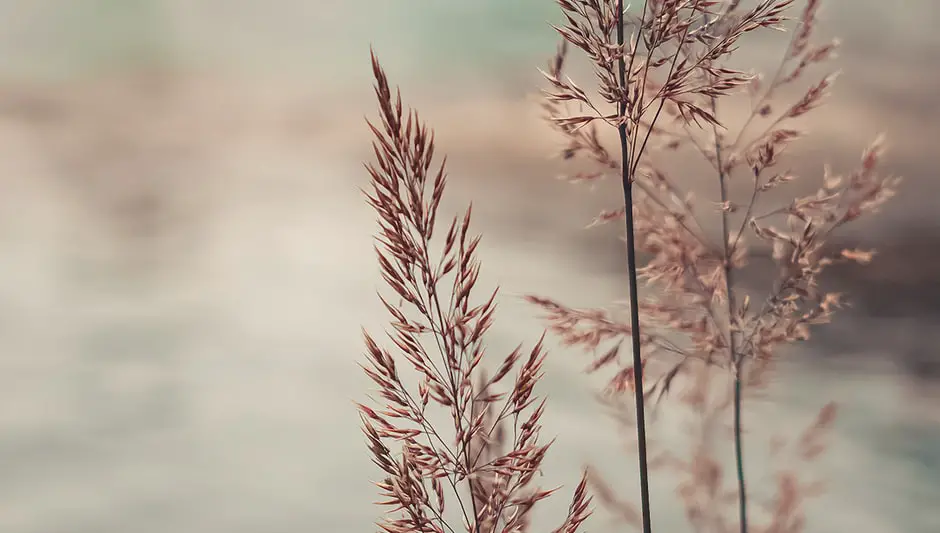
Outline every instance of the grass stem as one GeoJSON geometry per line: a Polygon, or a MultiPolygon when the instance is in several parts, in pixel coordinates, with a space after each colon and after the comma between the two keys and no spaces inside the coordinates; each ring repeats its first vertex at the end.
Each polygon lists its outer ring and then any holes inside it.
{"type": "MultiPolygon", "coordinates": [[[[628,148],[627,129],[625,119],[626,111],[627,79],[624,55],[621,53],[618,61],[619,81],[623,94],[619,107],[620,122],[618,128],[621,151],[621,175],[624,198],[628,271],[629,282],[632,337],[632,347],[634,367],[634,385],[638,447],[639,473],[641,499],[642,533],[651,533],[651,523],[645,413],[639,311],[636,251],[634,229],[633,198],[633,180],[631,175],[631,155],[628,148]]],[[[624,17],[623,0],[618,0],[617,29],[618,45],[622,48],[624,44],[624,17]]]]}

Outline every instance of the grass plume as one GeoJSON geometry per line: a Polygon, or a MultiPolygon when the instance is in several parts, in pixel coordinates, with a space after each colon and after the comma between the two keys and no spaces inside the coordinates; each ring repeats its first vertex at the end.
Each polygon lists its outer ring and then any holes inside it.
{"type": "MultiPolygon", "coordinates": [[[[752,32],[783,29],[795,0],[762,0],[747,8],[740,1],[714,2],[700,0],[648,1],[625,23],[621,2],[593,0],[558,0],[567,23],[556,28],[564,41],[544,73],[548,84],[542,104],[549,124],[565,139],[561,158],[586,160],[592,168],[570,176],[573,182],[594,182],[616,174],[625,192],[624,205],[601,212],[592,225],[625,219],[629,279],[635,275],[634,246],[638,246],[651,258],[638,272],[653,294],[640,303],[631,287],[628,324],[622,324],[606,310],[575,310],[546,297],[529,296],[564,342],[596,354],[590,372],[612,366],[616,369],[605,392],[613,396],[633,388],[640,465],[642,529],[648,533],[647,468],[643,400],[652,395],[661,398],[683,377],[694,385],[683,397],[711,425],[726,409],[731,411],[739,531],[747,533],[749,521],[744,455],[743,405],[745,390],[759,388],[774,363],[778,346],[808,338],[810,326],[826,322],[841,303],[840,295],[819,291],[818,280],[824,268],[838,261],[868,261],[871,252],[856,250],[828,251],[825,242],[835,230],[875,210],[893,194],[899,180],[876,174],[882,146],[879,138],[864,152],[860,169],[844,179],[824,173],[817,193],[759,212],[764,194],[795,179],[793,173],[778,166],[787,147],[803,135],[792,124],[823,103],[836,77],[832,73],[811,84],[800,98],[775,111],[777,92],[785,85],[798,83],[809,69],[831,57],[839,42],[811,43],[820,0],[806,2],[776,74],[765,89],[759,77],[727,66],[742,37],[752,32]],[[709,231],[701,216],[706,208],[680,187],[662,161],[691,151],[714,171],[717,192],[714,199],[721,218],[720,229],[709,231]],[[750,299],[736,283],[735,273],[746,265],[750,254],[745,234],[769,245],[780,271],[762,306],[752,310],[750,299]],[[735,134],[728,131],[720,117],[720,102],[747,91],[752,95],[749,117],[735,134]],[[562,74],[570,45],[579,50],[593,67],[596,89],[593,94],[562,74]],[[713,398],[714,368],[732,373],[731,397],[713,398]],[[617,129],[622,150],[619,160],[604,146],[601,124],[617,129]],[[752,191],[743,203],[730,196],[731,180],[751,179],[752,191]],[[620,351],[628,336],[632,342],[632,358],[621,360],[620,351]],[[661,370],[647,386],[641,375],[652,365],[661,370]],[[632,40],[623,44],[624,24],[630,29],[632,40]],[[783,218],[786,230],[770,224],[783,218]],[[610,105],[617,113],[601,112],[610,105]]],[[[704,453],[708,446],[694,450],[695,460],[683,468],[695,480],[685,488],[705,486],[709,502],[686,496],[687,514],[697,529],[723,529],[730,521],[719,514],[716,461],[704,453]]],[[[779,527],[786,519],[777,516],[769,527],[779,527]]]]}
{"type": "MultiPolygon", "coordinates": [[[[385,532],[467,533],[527,532],[532,508],[555,491],[538,488],[535,477],[551,444],[540,440],[540,420],[546,404],[534,394],[545,356],[541,341],[526,353],[521,346],[503,358],[491,377],[485,371],[485,334],[494,321],[496,290],[481,302],[474,302],[474,290],[481,269],[475,253],[481,238],[470,233],[471,209],[450,221],[445,231],[438,230],[438,209],[446,188],[445,163],[435,166],[433,134],[414,111],[403,111],[400,93],[393,94],[381,65],[373,54],[372,63],[381,124],[368,123],[374,136],[375,162],[366,166],[372,179],[367,199],[378,215],[380,229],[376,251],[383,278],[392,291],[391,298],[379,296],[390,316],[389,340],[395,355],[364,332],[368,365],[363,367],[378,389],[381,399],[372,406],[358,405],[373,461],[385,475],[377,484],[389,513],[380,526],[385,532]],[[443,236],[442,252],[435,254],[431,247],[435,236],[443,236]],[[411,367],[412,387],[400,366],[411,367]],[[434,418],[434,411],[446,413],[445,422],[434,418]]],[[[556,533],[574,533],[587,516],[590,498],[586,493],[586,478],[576,487],[568,514],[556,533]]]]}

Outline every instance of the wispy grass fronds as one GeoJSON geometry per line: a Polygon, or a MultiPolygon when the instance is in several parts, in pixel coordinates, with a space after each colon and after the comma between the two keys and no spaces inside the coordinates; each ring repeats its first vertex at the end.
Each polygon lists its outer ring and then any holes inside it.
{"type": "MultiPolygon", "coordinates": [[[[763,500],[749,493],[744,399],[765,389],[784,346],[808,339],[812,327],[825,323],[843,304],[843,297],[820,288],[824,269],[839,262],[869,263],[874,251],[832,248],[832,234],[877,210],[895,193],[900,179],[878,172],[885,145],[880,137],[863,151],[858,169],[843,176],[822,168],[814,194],[770,200],[798,177],[786,164],[790,148],[805,135],[799,124],[829,97],[837,73],[814,74],[837,51],[838,41],[814,43],[820,0],[647,0],[628,14],[621,0],[558,0],[565,22],[556,28],[563,41],[544,72],[547,84],[542,104],[548,124],[563,138],[562,159],[584,162],[570,180],[596,185],[609,176],[617,177],[624,199],[598,215],[591,226],[624,221],[629,297],[626,309],[576,309],[547,296],[527,296],[563,343],[592,354],[587,372],[611,372],[601,400],[614,410],[615,420],[635,430],[641,500],[637,510],[601,474],[603,467],[588,468],[556,533],[575,533],[589,514],[589,487],[613,516],[651,533],[649,471],[665,467],[681,475],[676,497],[695,532],[796,533],[805,528],[804,501],[819,492],[818,482],[799,473],[822,453],[835,413],[835,404],[827,404],[801,436],[773,440],[770,451],[776,461],[774,497],[763,500]],[[663,406],[672,398],[694,418],[685,459],[667,449],[647,452],[646,405],[663,406]],[[792,37],[771,77],[731,68],[729,60],[749,33],[789,30],[792,37]],[[763,293],[743,290],[739,275],[760,247],[770,250],[776,275],[763,293]],[[700,158],[703,170],[695,175],[713,181],[713,194],[698,201],[670,163],[689,156],[700,158]],[[578,50],[594,71],[592,82],[580,85],[565,75],[569,48],[578,50]],[[746,100],[747,119],[732,131],[726,112],[746,100]],[[784,102],[780,94],[803,84],[800,97],[784,102]],[[609,149],[605,126],[618,145],[609,149]],[[650,258],[638,265],[639,251],[650,258]]],[[[539,488],[536,477],[551,444],[540,439],[540,420],[547,404],[534,395],[545,357],[541,341],[530,350],[519,348],[500,358],[489,373],[484,338],[495,317],[496,290],[478,300],[474,291],[481,267],[475,255],[481,238],[470,233],[471,209],[440,227],[437,218],[447,179],[443,163],[435,163],[433,135],[413,111],[405,111],[373,55],[373,70],[381,120],[371,125],[375,158],[367,167],[372,179],[367,198],[380,219],[376,250],[382,275],[390,291],[380,298],[390,315],[387,348],[366,332],[367,373],[377,387],[379,399],[358,407],[373,460],[383,473],[378,484],[389,513],[379,527],[386,532],[510,533],[528,531],[533,506],[555,491],[539,488]]]]}
{"type": "MultiPolygon", "coordinates": [[[[662,397],[679,381],[689,384],[681,398],[700,413],[703,424],[718,424],[725,412],[732,418],[738,529],[746,533],[749,521],[744,456],[743,399],[746,392],[764,385],[781,345],[808,339],[810,326],[826,322],[842,302],[840,295],[821,291],[818,280],[825,267],[840,261],[869,261],[869,250],[829,250],[827,241],[834,231],[875,210],[894,193],[899,181],[876,172],[883,152],[880,138],[864,152],[859,170],[840,178],[825,169],[817,193],[767,207],[765,195],[797,178],[782,163],[785,151],[804,134],[794,124],[824,103],[837,76],[833,72],[809,83],[802,96],[791,102],[778,102],[781,87],[798,84],[814,68],[833,56],[839,42],[812,43],[821,1],[808,0],[795,21],[787,16],[798,4],[793,0],[728,1],[662,0],[643,2],[636,14],[627,16],[618,0],[558,0],[566,22],[556,28],[564,41],[544,72],[547,83],[542,104],[549,124],[563,137],[562,158],[588,162],[570,181],[595,183],[610,175],[619,177],[625,201],[599,214],[592,225],[625,220],[630,289],[629,320],[622,323],[608,311],[573,309],[549,298],[529,296],[564,342],[595,354],[589,372],[615,367],[606,393],[614,395],[633,390],[640,466],[643,530],[649,532],[644,413],[644,399],[662,397]],[[777,71],[765,87],[761,76],[729,67],[728,61],[748,33],[796,27],[777,71]],[[753,303],[737,282],[736,272],[745,267],[753,253],[747,240],[768,243],[780,272],[761,303],[753,303]],[[670,171],[669,159],[698,153],[717,182],[711,202],[698,202],[670,171]],[[569,46],[579,50],[594,68],[594,91],[563,75],[569,46]],[[750,94],[750,115],[737,131],[729,131],[721,117],[722,102],[750,94]],[[620,157],[604,144],[603,124],[618,130],[620,157]],[[731,373],[732,389],[724,391],[711,377],[718,368],[731,373]],[[743,199],[732,197],[732,181],[750,180],[750,193],[743,199]],[[716,207],[721,221],[719,229],[707,226],[703,214],[716,207]],[[650,288],[645,299],[636,297],[634,274],[650,288]],[[634,249],[646,252],[652,258],[637,269],[634,249]],[[622,358],[619,351],[630,339],[633,357],[622,358]],[[643,371],[652,367],[659,373],[644,382],[643,371]]],[[[684,497],[690,521],[700,530],[722,530],[734,521],[719,514],[727,495],[719,490],[713,446],[694,444],[692,461],[684,468],[692,481],[681,494],[691,494],[689,487],[703,488],[707,499],[684,497]]],[[[783,528],[780,508],[771,523],[783,528]]],[[[780,507],[796,512],[795,504],[780,507]]]]}
{"type": "MultiPolygon", "coordinates": [[[[389,512],[379,528],[390,533],[418,532],[437,533],[463,531],[470,533],[527,532],[533,507],[555,491],[539,488],[536,477],[551,443],[542,441],[540,420],[546,404],[535,395],[545,356],[541,341],[530,350],[519,348],[502,358],[493,375],[486,374],[485,334],[494,322],[496,290],[477,302],[474,291],[481,268],[475,254],[481,238],[470,231],[471,209],[440,228],[437,218],[447,179],[444,164],[434,164],[434,135],[414,111],[404,111],[399,92],[393,94],[383,69],[373,55],[372,64],[381,122],[371,124],[375,161],[366,166],[372,179],[367,201],[377,213],[380,228],[376,249],[382,275],[391,292],[380,298],[390,316],[389,349],[364,332],[368,362],[363,369],[376,385],[379,400],[358,406],[374,463],[382,470],[383,478],[377,483],[389,512]],[[441,251],[435,254],[432,242],[440,244],[441,251]]],[[[581,479],[558,533],[574,533],[590,512],[585,478],[581,479]]]]}

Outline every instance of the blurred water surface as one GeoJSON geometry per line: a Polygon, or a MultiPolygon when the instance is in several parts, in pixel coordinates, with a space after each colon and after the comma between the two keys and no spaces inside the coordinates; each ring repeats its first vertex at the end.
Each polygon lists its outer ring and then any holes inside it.
{"type": "MultiPolygon", "coordinates": [[[[527,291],[551,295],[575,305],[604,305],[625,295],[615,234],[580,230],[609,195],[577,191],[550,178],[559,170],[545,155],[554,146],[530,101],[539,65],[555,46],[547,21],[557,19],[554,3],[534,0],[455,2],[249,0],[0,0],[0,7],[0,300],[0,531],[17,533],[363,531],[375,520],[373,476],[350,400],[361,399],[368,387],[354,363],[361,356],[360,324],[379,330],[383,317],[373,291],[380,285],[369,239],[375,227],[358,191],[367,178],[358,161],[369,154],[362,114],[372,114],[367,50],[373,42],[396,81],[439,131],[440,151],[450,152],[453,178],[448,210],[476,201],[487,287],[500,282],[505,295],[492,339],[494,352],[537,337],[540,325],[514,296],[527,291]]],[[[848,238],[888,250],[867,272],[845,272],[833,283],[857,296],[857,305],[784,364],[771,397],[754,405],[754,468],[763,468],[758,434],[801,427],[830,398],[843,405],[831,452],[818,473],[830,481],[828,495],[810,507],[809,531],[930,532],[940,529],[940,444],[936,343],[938,284],[934,210],[939,39],[937,5],[930,1],[831,0],[822,27],[844,39],[842,91],[811,125],[819,134],[795,164],[815,173],[824,159],[849,167],[871,135],[886,129],[892,141],[890,170],[907,176],[909,188],[883,216],[848,238]]],[[[550,395],[546,435],[559,434],[545,483],[570,483],[587,459],[623,473],[620,484],[632,490],[633,457],[619,452],[618,436],[592,403],[589,380],[575,377],[585,361],[557,349],[542,389],[550,395]]],[[[658,480],[656,524],[671,530],[685,526],[670,501],[673,480],[658,480]]],[[[780,40],[757,41],[745,59],[765,68],[780,40]]],[[[667,419],[659,429],[667,442],[682,443],[667,419]]]]}

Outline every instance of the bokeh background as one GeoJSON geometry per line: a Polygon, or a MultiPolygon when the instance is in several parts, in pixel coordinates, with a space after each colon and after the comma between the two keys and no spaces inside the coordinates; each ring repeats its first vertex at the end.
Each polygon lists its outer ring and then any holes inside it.
{"type": "MultiPolygon", "coordinates": [[[[603,305],[626,297],[621,246],[614,231],[582,229],[597,210],[616,198],[616,183],[590,191],[554,180],[560,168],[549,156],[558,143],[541,123],[533,100],[539,67],[554,50],[557,9],[549,0],[405,1],[401,0],[1,0],[0,10],[0,531],[14,533],[98,533],[366,531],[377,517],[371,467],[351,401],[364,399],[368,386],[355,364],[361,355],[360,324],[380,329],[383,316],[375,294],[380,282],[371,249],[372,217],[358,192],[367,180],[360,161],[370,153],[363,115],[373,115],[368,57],[371,43],[406,96],[438,130],[439,150],[451,156],[450,208],[474,200],[487,285],[502,284],[504,297],[491,340],[496,351],[537,338],[540,324],[516,295],[535,291],[575,305],[603,305]]],[[[805,123],[815,135],[799,145],[791,163],[813,180],[825,161],[848,171],[867,142],[883,131],[891,141],[887,171],[905,176],[904,189],[882,214],[843,236],[846,243],[877,246],[882,252],[867,269],[839,270],[828,283],[852,294],[853,307],[788,356],[770,395],[755,406],[752,427],[795,432],[829,399],[842,405],[830,453],[818,469],[829,492],[809,508],[809,531],[932,532],[940,530],[940,358],[937,354],[940,296],[937,163],[940,75],[940,5],[934,0],[828,0],[822,13],[820,35],[839,35],[844,45],[837,65],[844,70],[831,103],[805,123]]],[[[550,397],[545,434],[559,437],[546,472],[546,484],[572,483],[581,465],[594,460],[633,492],[634,457],[620,452],[619,435],[594,404],[581,355],[555,350],[542,388],[550,397]]],[[[656,479],[656,525],[678,531],[685,523],[671,496],[674,479],[656,479]]],[[[773,67],[786,37],[768,33],[739,56],[761,70],[773,67]]],[[[543,509],[547,519],[560,515],[565,499],[543,509]]],[[[659,437],[681,444],[680,435],[666,428],[659,437]]],[[[589,530],[608,530],[601,512],[589,530]]],[[[758,494],[771,486],[766,480],[752,483],[758,494]]]]}

